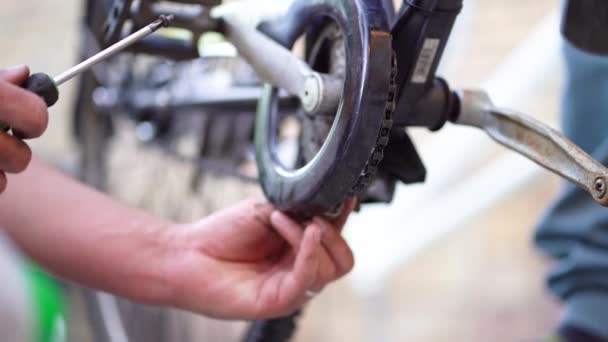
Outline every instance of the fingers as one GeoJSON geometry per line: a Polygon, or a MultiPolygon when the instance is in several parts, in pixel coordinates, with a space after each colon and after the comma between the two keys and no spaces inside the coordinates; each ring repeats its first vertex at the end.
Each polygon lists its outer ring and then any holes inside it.
{"type": "Polygon", "coordinates": [[[345,201],[344,206],[341,213],[340,214],[337,218],[331,220],[332,223],[340,230],[343,228],[353,210],[356,208],[358,199],[355,197],[351,197],[345,201]]]}
{"type": "Polygon", "coordinates": [[[46,129],[48,122],[48,114],[46,105],[42,99],[36,95],[27,91],[12,83],[6,81],[19,81],[23,74],[22,72],[7,72],[5,71],[3,75],[8,78],[0,79],[0,122],[7,124],[20,133],[26,139],[36,138],[42,135],[46,129]]]}
{"type": "Polygon", "coordinates": [[[296,256],[292,277],[294,286],[291,287],[293,292],[292,295],[296,298],[305,298],[306,291],[310,290],[317,280],[321,261],[321,241],[322,237],[321,228],[318,226],[313,224],[308,227],[304,234],[301,246],[296,256]]]}
{"type": "Polygon", "coordinates": [[[8,82],[16,85],[20,85],[24,83],[27,79],[29,75],[29,67],[21,65],[23,66],[17,66],[9,68],[0,69],[0,78],[8,82]]]}
{"type": "Polygon", "coordinates": [[[267,221],[270,216],[275,209],[274,208],[271,203],[268,202],[262,199],[254,199],[249,201],[250,204],[255,214],[256,218],[263,220],[267,225],[267,221]]]}
{"type": "Polygon", "coordinates": [[[7,181],[6,177],[6,173],[18,173],[24,171],[27,166],[30,162],[32,158],[32,152],[28,146],[22,141],[4,132],[0,132],[0,194],[6,190],[6,185],[7,181]]]}
{"type": "MultiPolygon", "coordinates": [[[[332,223],[318,217],[314,218],[314,225],[309,225],[306,229],[307,232],[311,226],[319,226],[323,233],[322,246],[323,246],[319,276],[315,285],[315,289],[320,289],[328,283],[341,277],[350,272],[354,265],[354,257],[352,251],[340,233],[340,229],[355,206],[356,204],[354,200],[350,200],[346,204],[342,215],[332,223]]],[[[277,231],[289,244],[295,250],[299,249],[304,234],[302,226],[294,221],[285,214],[275,210],[271,216],[271,222],[277,231]]]]}
{"type": "Polygon", "coordinates": [[[288,298],[295,300],[297,304],[301,304],[311,299],[306,295],[307,291],[319,292],[328,284],[351,271],[354,265],[354,257],[352,251],[340,234],[340,230],[356,205],[356,201],[352,199],[346,202],[342,214],[334,220],[330,221],[317,217],[304,230],[300,223],[294,221],[287,215],[278,211],[273,212],[270,217],[271,224],[277,232],[291,247],[296,253],[296,257],[292,277],[293,283],[286,289],[288,298]]]}
{"type": "Polygon", "coordinates": [[[0,132],[0,171],[8,173],[19,173],[25,170],[25,169],[31,161],[32,155],[31,149],[22,141],[4,132],[0,132]]]}
{"type": "MultiPolygon", "coordinates": [[[[296,248],[299,246],[303,233],[301,224],[294,221],[288,216],[286,214],[279,211],[274,211],[271,216],[271,223],[273,226],[285,240],[289,243],[292,248],[296,248]]],[[[341,214],[336,218],[331,221],[334,226],[338,228],[338,232],[343,228],[349,216],[357,205],[357,198],[349,198],[345,203],[341,214]]]]}
{"type": "Polygon", "coordinates": [[[295,250],[298,250],[301,242],[304,235],[304,231],[302,226],[294,221],[285,214],[278,211],[274,211],[271,215],[271,221],[272,225],[282,238],[286,240],[289,245],[295,250]]]}
{"type": "Polygon", "coordinates": [[[354,256],[352,251],[340,233],[338,228],[323,219],[316,217],[314,220],[315,224],[322,228],[323,234],[322,244],[335,266],[336,272],[334,279],[340,278],[350,272],[354,266],[354,256]]]}
{"type": "Polygon", "coordinates": [[[6,189],[7,183],[6,173],[18,173],[25,170],[32,158],[32,153],[30,149],[20,138],[26,139],[39,137],[45,131],[48,121],[48,115],[45,103],[38,96],[23,89],[19,86],[24,83],[29,75],[29,70],[25,65],[12,68],[0,69],[0,123],[9,125],[15,132],[14,136],[0,130],[0,194],[6,189]]]}
{"type": "MultiPolygon", "coordinates": [[[[294,221],[283,213],[276,211],[271,216],[271,221],[274,227],[279,233],[279,235],[285,239],[294,251],[299,250],[304,234],[304,227],[294,221]]],[[[319,270],[317,276],[317,280],[309,290],[320,291],[329,282],[336,279],[336,269],[337,269],[325,248],[322,248],[321,253],[319,270]]],[[[305,229],[308,230],[312,228],[308,227],[305,229]]]]}

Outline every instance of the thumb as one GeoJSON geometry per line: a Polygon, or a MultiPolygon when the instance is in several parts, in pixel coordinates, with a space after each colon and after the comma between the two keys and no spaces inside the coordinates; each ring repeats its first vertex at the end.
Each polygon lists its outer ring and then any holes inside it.
{"type": "Polygon", "coordinates": [[[20,85],[24,83],[29,75],[29,69],[26,65],[22,65],[9,68],[0,69],[0,79],[4,80],[13,84],[20,85]]]}

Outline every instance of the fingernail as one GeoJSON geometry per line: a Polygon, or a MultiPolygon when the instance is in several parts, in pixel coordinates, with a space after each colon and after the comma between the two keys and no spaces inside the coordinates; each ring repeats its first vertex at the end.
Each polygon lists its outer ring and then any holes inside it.
{"type": "Polygon", "coordinates": [[[281,212],[277,211],[273,211],[271,215],[271,220],[277,220],[283,222],[285,221],[285,217],[284,216],[281,212]]]}
{"type": "Polygon", "coordinates": [[[257,200],[253,203],[254,209],[262,211],[267,210],[273,210],[273,207],[269,203],[262,200],[257,200]]]}
{"type": "Polygon", "coordinates": [[[280,223],[281,219],[280,215],[277,211],[273,211],[270,216],[270,221],[274,223],[280,223]]]}
{"type": "Polygon", "coordinates": [[[21,65],[17,65],[9,67],[7,68],[10,70],[15,70],[22,69],[28,67],[24,64],[19,64],[21,65]]]}
{"type": "Polygon", "coordinates": [[[27,66],[23,65],[18,65],[20,66],[16,66],[5,68],[0,68],[0,77],[3,79],[9,79],[13,78],[18,77],[22,74],[29,73],[29,70],[27,66]]]}
{"type": "Polygon", "coordinates": [[[10,67],[4,69],[5,72],[18,72],[22,71],[28,67],[25,65],[19,65],[10,67]]]}
{"type": "Polygon", "coordinates": [[[285,226],[290,226],[294,224],[285,214],[279,211],[274,211],[271,215],[271,222],[273,222],[278,225],[285,226]]]}
{"type": "Polygon", "coordinates": [[[316,241],[320,243],[322,241],[324,233],[323,229],[320,227],[316,227],[318,228],[315,233],[315,235],[316,241]]]}
{"type": "Polygon", "coordinates": [[[319,227],[322,234],[326,233],[325,232],[328,228],[327,224],[320,218],[316,217],[313,220],[314,223],[319,227]]]}

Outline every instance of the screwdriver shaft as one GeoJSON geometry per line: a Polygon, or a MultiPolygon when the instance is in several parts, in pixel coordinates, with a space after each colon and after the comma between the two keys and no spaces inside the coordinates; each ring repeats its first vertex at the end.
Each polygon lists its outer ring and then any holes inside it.
{"type": "Polygon", "coordinates": [[[123,50],[158,30],[159,28],[168,26],[168,25],[173,18],[173,16],[161,16],[159,19],[147,26],[123,39],[120,41],[70,69],[62,73],[54,78],[54,82],[58,86],[78,75],[90,69],[95,65],[119,52],[123,50]]]}
{"type": "MultiPolygon", "coordinates": [[[[166,16],[162,14],[157,20],[115,44],[52,79],[47,74],[33,74],[23,86],[23,87],[35,93],[43,98],[48,106],[52,106],[57,101],[59,93],[57,87],[62,84],[80,74],[88,70],[95,65],[121,51],[132,45],[156,31],[160,28],[169,26],[174,17],[173,15],[166,16]]],[[[9,125],[0,122],[0,132],[7,131],[11,129],[9,125]]]]}

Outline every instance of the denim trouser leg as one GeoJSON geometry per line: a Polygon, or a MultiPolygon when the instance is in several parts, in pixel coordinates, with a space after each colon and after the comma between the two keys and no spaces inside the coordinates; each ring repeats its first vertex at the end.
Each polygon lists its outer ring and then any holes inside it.
{"type": "MultiPolygon", "coordinates": [[[[548,211],[540,225],[535,238],[538,246],[546,253],[555,258],[556,263],[548,278],[548,285],[552,292],[564,300],[566,308],[562,323],[578,326],[598,335],[608,338],[608,209],[597,205],[588,194],[574,186],[567,185],[557,201],[548,211]]],[[[603,164],[608,166],[608,56],[593,55],[582,51],[565,41],[564,48],[567,76],[562,106],[563,130],[569,138],[603,164]]]]}

